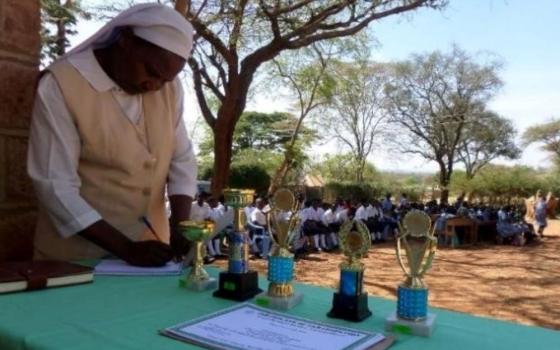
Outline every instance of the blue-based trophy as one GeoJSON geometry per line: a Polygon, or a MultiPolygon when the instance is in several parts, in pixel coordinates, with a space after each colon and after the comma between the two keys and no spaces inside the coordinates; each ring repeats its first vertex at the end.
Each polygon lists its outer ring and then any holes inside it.
{"type": "Polygon", "coordinates": [[[358,322],[368,317],[372,314],[368,307],[368,294],[363,292],[363,279],[365,267],[363,263],[358,260],[366,255],[371,245],[370,235],[366,225],[362,221],[346,221],[340,228],[339,233],[340,243],[343,253],[348,259],[340,264],[340,279],[338,292],[334,293],[333,298],[332,309],[327,315],[330,317],[343,319],[358,322]]]}
{"type": "Polygon", "coordinates": [[[430,217],[424,211],[412,210],[404,217],[397,240],[397,259],[407,278],[398,288],[397,297],[397,310],[386,319],[386,330],[424,336],[430,336],[435,326],[436,315],[428,312],[428,289],[422,278],[431,267],[437,247],[437,241],[432,230],[430,217]],[[403,258],[403,250],[405,255],[406,263],[403,258]]]}
{"type": "Polygon", "coordinates": [[[302,294],[294,290],[292,283],[294,275],[294,256],[289,250],[289,245],[298,221],[298,212],[299,206],[292,192],[286,189],[279,189],[273,196],[271,204],[271,209],[269,213],[269,228],[273,233],[273,238],[274,244],[272,252],[268,258],[268,280],[269,282],[268,291],[260,294],[256,298],[256,304],[275,309],[284,310],[288,310],[300,303],[303,298],[302,294]]]}
{"type": "Polygon", "coordinates": [[[250,271],[248,262],[249,256],[249,237],[242,224],[243,220],[239,216],[243,214],[241,209],[252,202],[254,194],[254,190],[225,189],[224,194],[226,204],[234,209],[234,230],[228,233],[227,237],[229,249],[228,266],[228,271],[221,272],[219,276],[219,289],[214,292],[214,296],[239,301],[244,301],[250,299],[262,291],[258,285],[258,273],[255,271],[250,271]]]}

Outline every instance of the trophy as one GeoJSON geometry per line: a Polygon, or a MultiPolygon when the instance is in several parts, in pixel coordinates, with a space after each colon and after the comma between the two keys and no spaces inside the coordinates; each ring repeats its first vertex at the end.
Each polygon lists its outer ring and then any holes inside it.
{"type": "Polygon", "coordinates": [[[333,318],[338,318],[358,322],[368,317],[372,314],[368,307],[368,294],[363,292],[363,276],[365,268],[363,263],[358,260],[366,255],[371,245],[370,233],[367,227],[363,222],[357,220],[355,221],[346,221],[341,227],[339,233],[341,250],[348,259],[340,264],[340,279],[338,292],[334,293],[333,298],[332,309],[327,315],[333,318]]]}
{"type": "Polygon", "coordinates": [[[398,286],[397,311],[392,313],[386,320],[386,330],[424,336],[430,336],[435,325],[436,315],[428,313],[428,289],[422,278],[430,268],[436,251],[437,244],[433,230],[430,232],[431,218],[424,211],[413,210],[404,216],[402,227],[400,224],[396,250],[398,261],[406,276],[406,280],[398,286]],[[403,259],[403,249],[406,257],[406,265],[403,259]]]}
{"type": "Polygon", "coordinates": [[[228,271],[219,273],[219,289],[214,292],[214,296],[239,301],[246,301],[262,291],[258,286],[258,273],[255,271],[249,271],[248,261],[249,255],[249,238],[247,233],[243,226],[241,215],[244,215],[242,208],[251,203],[254,195],[254,190],[226,189],[224,191],[225,203],[234,209],[234,231],[228,234],[229,255],[228,258],[228,271]]]}
{"type": "Polygon", "coordinates": [[[212,235],[214,228],[214,223],[207,221],[181,221],[178,226],[181,233],[189,240],[195,243],[195,254],[193,262],[193,265],[187,274],[184,280],[180,280],[180,286],[196,291],[202,291],[216,288],[217,282],[215,278],[210,277],[203,267],[203,258],[206,253],[206,248],[203,243],[212,235]]]}
{"type": "Polygon", "coordinates": [[[256,303],[259,305],[281,310],[288,310],[300,303],[304,297],[301,293],[294,291],[292,283],[294,272],[294,256],[289,250],[289,245],[298,220],[298,212],[299,206],[293,193],[286,189],[279,189],[274,195],[272,199],[268,220],[269,226],[273,233],[273,240],[274,244],[271,255],[268,258],[268,273],[267,277],[269,282],[268,291],[260,294],[256,297],[256,303]]]}

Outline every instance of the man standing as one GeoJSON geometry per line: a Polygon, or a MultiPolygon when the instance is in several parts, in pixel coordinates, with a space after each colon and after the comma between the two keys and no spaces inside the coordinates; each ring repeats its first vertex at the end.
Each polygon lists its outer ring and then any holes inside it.
{"type": "Polygon", "coordinates": [[[144,4],[135,6],[121,13],[91,37],[47,68],[39,82],[32,121],[28,159],[28,172],[33,181],[39,200],[39,214],[34,245],[34,258],[39,259],[74,260],[99,258],[112,254],[134,265],[147,266],[163,265],[175,255],[184,254],[188,246],[184,238],[169,226],[164,203],[165,191],[169,195],[172,226],[188,218],[193,196],[196,191],[196,160],[182,120],[183,92],[177,76],[189,58],[192,45],[192,26],[172,8],[157,4],[144,4]]]}

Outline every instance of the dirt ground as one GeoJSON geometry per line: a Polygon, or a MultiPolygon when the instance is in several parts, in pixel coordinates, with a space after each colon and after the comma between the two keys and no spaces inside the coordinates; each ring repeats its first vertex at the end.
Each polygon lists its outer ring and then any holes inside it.
{"type": "MultiPolygon", "coordinates": [[[[535,325],[560,330],[560,220],[551,220],[545,233],[545,237],[541,242],[521,247],[485,243],[470,247],[452,249],[442,248],[438,250],[433,266],[425,279],[430,289],[430,306],[531,325],[535,325]]],[[[367,267],[364,280],[364,286],[368,293],[385,298],[395,299],[397,285],[404,280],[403,274],[397,264],[394,249],[394,242],[373,245],[367,258],[363,260],[367,267]]],[[[323,253],[310,254],[307,258],[298,260],[296,267],[296,280],[299,282],[335,288],[339,275],[338,266],[342,259],[341,253],[323,253]]],[[[266,273],[266,260],[251,260],[252,267],[262,273],[266,273]]],[[[217,266],[226,267],[227,261],[216,261],[217,266]]]]}

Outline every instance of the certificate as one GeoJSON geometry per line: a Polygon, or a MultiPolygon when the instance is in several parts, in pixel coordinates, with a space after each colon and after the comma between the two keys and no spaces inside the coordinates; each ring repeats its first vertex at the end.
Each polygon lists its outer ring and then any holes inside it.
{"type": "Polygon", "coordinates": [[[209,349],[240,350],[362,350],[368,349],[385,340],[385,335],[374,333],[317,322],[265,309],[252,304],[245,303],[237,306],[165,329],[161,333],[167,336],[195,344],[209,349]]]}

